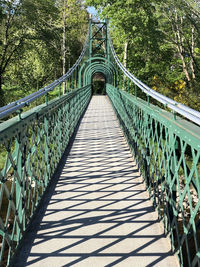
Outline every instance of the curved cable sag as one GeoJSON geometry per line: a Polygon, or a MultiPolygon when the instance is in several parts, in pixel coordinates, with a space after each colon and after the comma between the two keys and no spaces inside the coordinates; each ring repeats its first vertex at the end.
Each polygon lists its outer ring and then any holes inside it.
{"type": "Polygon", "coordinates": [[[110,35],[108,35],[109,40],[112,53],[114,59],[119,67],[126,76],[132,81],[145,93],[153,98],[166,106],[172,110],[176,111],[175,112],[180,114],[199,125],[200,125],[200,112],[197,111],[186,106],[167,97],[155,91],[142,82],[138,79],[126,69],[120,61],[114,49],[112,41],[110,37],[110,35]]]}
{"type": "Polygon", "coordinates": [[[24,107],[27,106],[34,101],[44,95],[51,91],[56,87],[62,83],[69,77],[72,75],[72,74],[76,69],[78,67],[84,56],[88,47],[89,37],[89,29],[88,31],[85,43],[84,44],[83,49],[79,57],[75,63],[67,72],[67,73],[62,76],[58,79],[54,81],[50,84],[27,96],[11,103],[5,106],[0,108],[0,119],[1,119],[24,107]]]}

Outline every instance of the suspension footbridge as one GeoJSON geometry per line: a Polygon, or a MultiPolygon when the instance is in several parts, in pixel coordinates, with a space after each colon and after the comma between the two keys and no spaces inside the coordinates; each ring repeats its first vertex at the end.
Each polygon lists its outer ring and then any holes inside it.
{"type": "Polygon", "coordinates": [[[0,135],[1,153],[4,153],[4,165],[0,172],[0,259],[3,266],[84,266],[200,266],[200,113],[156,92],[139,80],[122,65],[116,54],[109,34],[107,22],[98,22],[90,20],[89,31],[82,53],[73,67],[62,77],[31,95],[12,103],[0,109],[0,118],[4,120],[0,125],[0,135]],[[105,80],[106,96],[92,96],[92,79],[98,74],[102,74],[105,80]],[[28,109],[37,99],[44,99],[43,103],[28,109]],[[59,95],[51,100],[51,93],[54,89],[59,95]],[[63,87],[65,94],[60,94],[63,87]]]}

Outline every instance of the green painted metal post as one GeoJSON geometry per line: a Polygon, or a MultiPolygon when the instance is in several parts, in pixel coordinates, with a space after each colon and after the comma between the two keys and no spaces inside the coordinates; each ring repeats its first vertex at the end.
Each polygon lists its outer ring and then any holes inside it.
{"type": "Polygon", "coordinates": [[[128,93],[130,93],[130,79],[128,79],[128,93]]]}
{"type": "Polygon", "coordinates": [[[150,98],[148,94],[147,95],[147,101],[148,107],[150,104],[150,98]]]}
{"type": "Polygon", "coordinates": [[[17,219],[16,232],[16,237],[17,241],[19,241],[22,235],[22,231],[24,230],[25,222],[25,220],[23,224],[23,215],[24,201],[25,201],[23,197],[23,176],[22,157],[22,153],[21,136],[22,134],[20,133],[16,139],[15,150],[16,157],[18,157],[16,168],[14,171],[14,176],[17,177],[16,180],[16,209],[19,220],[19,222],[17,219]]]}
{"type": "Polygon", "coordinates": [[[137,99],[137,85],[135,83],[135,96],[137,99]]]}
{"type": "Polygon", "coordinates": [[[174,218],[174,214],[173,210],[177,209],[176,208],[177,183],[176,178],[175,172],[176,168],[177,162],[176,150],[178,149],[178,144],[177,140],[174,140],[175,137],[174,137],[173,133],[169,132],[169,149],[171,156],[170,155],[169,166],[169,181],[168,186],[169,188],[167,189],[168,193],[168,203],[169,221],[171,231],[173,231],[172,226],[172,222],[174,218]]]}
{"type": "Polygon", "coordinates": [[[48,104],[48,93],[46,93],[45,98],[45,102],[47,106],[48,104]]]}
{"type": "Polygon", "coordinates": [[[145,148],[144,163],[144,171],[146,183],[148,188],[149,188],[150,184],[150,169],[148,160],[150,155],[150,152],[148,147],[145,148]]]}
{"type": "Polygon", "coordinates": [[[48,135],[49,128],[48,117],[47,119],[48,113],[44,118],[44,135],[45,137],[44,141],[45,145],[44,144],[45,152],[45,169],[46,167],[45,176],[45,186],[49,185],[48,184],[48,182],[50,178],[50,169],[49,152],[49,133],[48,135]]]}
{"type": "Polygon", "coordinates": [[[173,120],[176,120],[176,113],[173,109],[173,120]]]}
{"type": "Polygon", "coordinates": [[[24,110],[20,109],[17,111],[18,117],[18,121],[21,121],[22,117],[22,113],[23,111],[24,110]]]}

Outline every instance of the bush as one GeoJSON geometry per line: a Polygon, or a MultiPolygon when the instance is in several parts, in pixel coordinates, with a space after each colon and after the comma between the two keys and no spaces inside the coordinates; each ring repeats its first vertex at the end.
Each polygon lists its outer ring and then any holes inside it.
{"type": "Polygon", "coordinates": [[[106,93],[105,86],[105,82],[103,81],[98,80],[100,81],[93,81],[92,89],[93,91],[93,95],[105,95],[106,93]]]}

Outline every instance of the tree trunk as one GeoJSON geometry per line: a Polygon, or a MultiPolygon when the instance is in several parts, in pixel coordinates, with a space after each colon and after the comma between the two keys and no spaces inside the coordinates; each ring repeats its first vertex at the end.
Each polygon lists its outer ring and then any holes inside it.
{"type": "Polygon", "coordinates": [[[194,66],[194,62],[193,58],[194,54],[194,45],[195,47],[194,40],[194,27],[192,27],[192,31],[191,44],[191,50],[192,56],[191,54],[192,57],[190,63],[191,68],[192,72],[192,78],[195,79],[196,78],[194,66]]]}
{"type": "Polygon", "coordinates": [[[179,46],[177,46],[178,53],[181,59],[182,63],[183,71],[185,75],[188,82],[192,81],[191,80],[191,79],[188,72],[184,57],[179,46]]]}
{"type": "MultiPolygon", "coordinates": [[[[64,1],[63,4],[63,38],[62,49],[62,53],[63,69],[63,76],[66,72],[66,12],[67,4],[67,0],[62,0],[64,1]]],[[[66,82],[64,82],[63,85],[63,96],[66,92],[66,82]]]]}
{"type": "MultiPolygon", "coordinates": [[[[128,54],[127,56],[128,52],[128,41],[126,41],[124,45],[124,55],[123,64],[126,69],[127,67],[127,62],[128,54]]],[[[124,83],[126,89],[126,83],[127,79],[126,75],[123,75],[124,83]]]]}
{"type": "Polygon", "coordinates": [[[128,41],[126,41],[124,45],[124,57],[123,64],[126,69],[127,67],[127,61],[128,47],[128,41]]]}
{"type": "Polygon", "coordinates": [[[2,78],[2,74],[0,71],[0,107],[4,106],[5,104],[5,100],[4,93],[2,87],[2,81],[3,83],[2,78]]]}
{"type": "Polygon", "coordinates": [[[184,56],[183,55],[184,50],[183,47],[183,42],[184,38],[181,34],[180,28],[178,27],[181,27],[183,22],[181,17],[181,21],[178,21],[178,15],[175,9],[175,23],[174,25],[172,21],[172,28],[174,33],[176,45],[177,46],[178,54],[182,62],[183,71],[186,77],[188,83],[190,83],[191,79],[188,71],[184,56]]]}

